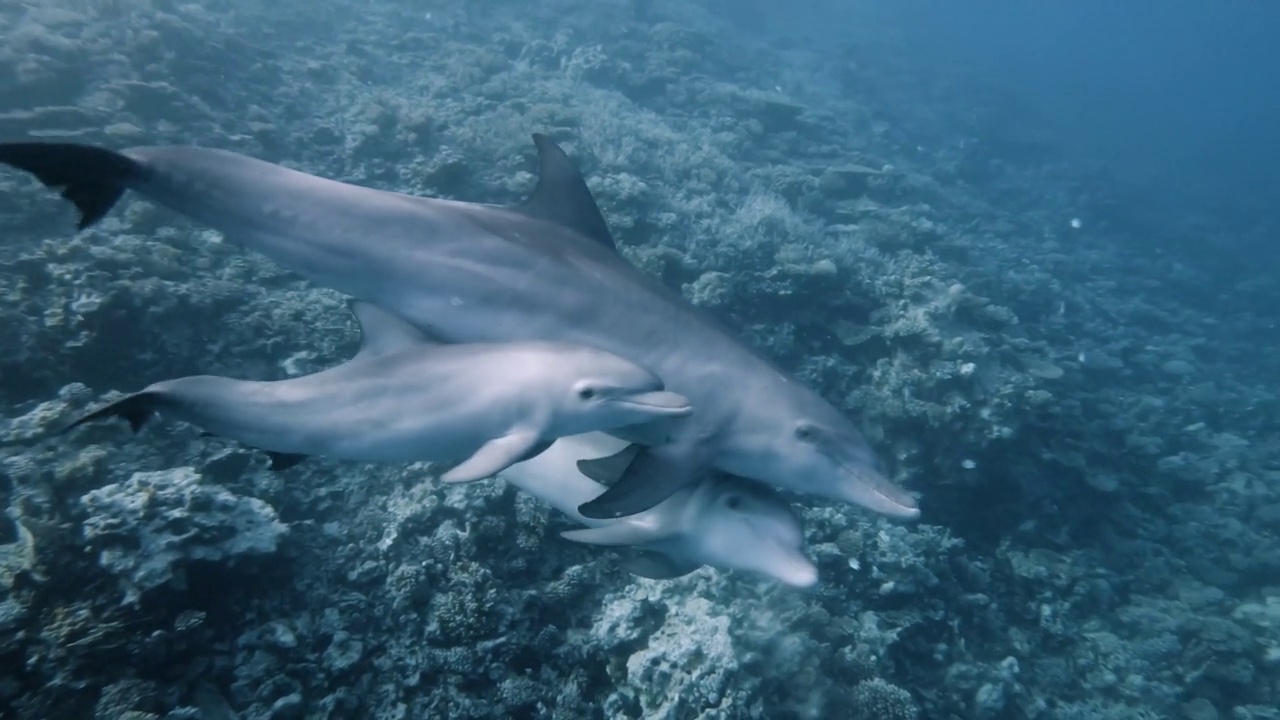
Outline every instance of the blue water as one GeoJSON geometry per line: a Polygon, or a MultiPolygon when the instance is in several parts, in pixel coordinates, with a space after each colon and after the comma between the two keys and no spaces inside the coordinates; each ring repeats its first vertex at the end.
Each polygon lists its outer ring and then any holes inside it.
{"type": "MultiPolygon", "coordinates": [[[[816,43],[826,53],[846,48],[862,60],[908,66],[919,83],[937,85],[952,101],[965,104],[979,118],[976,123],[955,122],[921,128],[922,141],[932,133],[970,134],[998,145],[1029,137],[1050,145],[1055,158],[1085,166],[1102,165],[1119,180],[1141,187],[1145,213],[1174,216],[1202,213],[1229,228],[1230,237],[1200,238],[1199,243],[1217,246],[1273,268],[1276,215],[1278,140],[1275,128],[1280,119],[1280,93],[1272,79],[1280,73],[1280,57],[1273,42],[1280,27],[1280,9],[1268,4],[1161,3],[1159,7],[1099,2],[1047,2],[1011,5],[997,2],[944,3],[909,0],[905,2],[750,4],[720,10],[757,36],[779,42],[816,43]]],[[[899,107],[898,111],[928,115],[927,107],[899,107]]]]}

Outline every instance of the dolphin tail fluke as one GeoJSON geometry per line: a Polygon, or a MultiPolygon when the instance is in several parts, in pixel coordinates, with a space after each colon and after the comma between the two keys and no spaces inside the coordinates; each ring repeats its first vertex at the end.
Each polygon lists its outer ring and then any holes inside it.
{"type": "Polygon", "coordinates": [[[81,417],[65,428],[63,432],[67,432],[83,424],[116,417],[122,418],[128,421],[133,432],[137,433],[155,412],[155,398],[153,393],[143,391],[125,397],[117,401],[81,417]]]}
{"type": "Polygon", "coordinates": [[[141,164],[126,155],[108,149],[73,143],[0,143],[0,162],[29,172],[46,186],[61,190],[61,195],[75,205],[81,215],[77,228],[82,230],[98,222],[118,201],[128,187],[137,183],[145,176],[145,170],[141,164]]]}
{"type": "Polygon", "coordinates": [[[588,519],[606,520],[632,515],[648,510],[695,481],[696,477],[691,472],[691,463],[686,459],[674,457],[670,445],[657,448],[651,448],[639,453],[613,486],[596,498],[580,506],[577,511],[588,519]]]}

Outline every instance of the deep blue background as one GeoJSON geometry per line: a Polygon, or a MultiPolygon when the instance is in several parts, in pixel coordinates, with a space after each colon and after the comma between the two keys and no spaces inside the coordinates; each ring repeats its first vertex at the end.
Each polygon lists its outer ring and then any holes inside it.
{"type": "Polygon", "coordinates": [[[1056,155],[1085,164],[1104,165],[1117,177],[1142,187],[1143,216],[1203,214],[1232,232],[1203,240],[1214,248],[1230,247],[1276,267],[1276,236],[1280,231],[1280,2],[1257,2],[1058,0],[1015,2],[1007,0],[798,0],[779,2],[713,0],[718,12],[732,17],[750,31],[791,44],[802,38],[807,45],[835,52],[855,41],[861,63],[910,67],[917,80],[935,79],[959,100],[969,93],[985,114],[985,141],[1050,140],[1056,155]]]}

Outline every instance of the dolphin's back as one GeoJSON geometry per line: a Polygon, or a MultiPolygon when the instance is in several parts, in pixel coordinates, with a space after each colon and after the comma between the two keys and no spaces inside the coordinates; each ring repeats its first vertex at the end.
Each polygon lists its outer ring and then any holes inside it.
{"type": "Polygon", "coordinates": [[[134,188],[155,201],[223,232],[230,240],[257,251],[316,282],[362,298],[369,294],[365,288],[346,279],[360,276],[368,253],[359,249],[363,244],[385,242],[374,238],[410,238],[432,229],[422,227],[418,198],[352,185],[308,174],[232,152],[197,147],[169,146],[133,148],[122,153],[144,168],[143,178],[134,188]],[[335,272],[344,265],[348,271],[335,272]]]}
{"type": "MultiPolygon", "coordinates": [[[[750,364],[765,362],[673,292],[636,270],[613,248],[564,225],[514,209],[417,197],[345,184],[226,151],[192,147],[144,147],[124,152],[146,170],[136,188],[157,202],[199,220],[322,285],[396,311],[412,323],[450,342],[466,343],[523,340],[556,340],[598,347],[681,378],[684,386],[702,385],[685,379],[721,371],[705,360],[675,368],[689,354],[680,351],[691,333],[720,351],[706,355],[731,359],[746,355],[750,364]]],[[[704,399],[704,421],[712,421],[717,411],[704,399]]]]}
{"type": "Polygon", "coordinates": [[[273,403],[265,399],[271,396],[272,382],[240,380],[218,376],[200,375],[164,381],[152,385],[143,392],[153,399],[154,407],[164,415],[195,425],[212,434],[236,440],[255,447],[286,452],[297,452],[296,443],[290,441],[291,428],[273,403]]]}
{"type": "Polygon", "coordinates": [[[715,390],[723,377],[752,373],[755,385],[785,376],[674,292],[635,269],[613,248],[593,203],[581,202],[595,216],[568,224],[546,213],[411,196],[341,183],[228,151],[188,146],[137,147],[121,152],[68,143],[0,144],[0,161],[26,169],[51,186],[65,187],[64,195],[81,209],[83,227],[101,217],[128,187],[221,233],[320,284],[393,311],[415,325],[453,343],[548,339],[593,346],[639,362],[690,394],[699,409],[696,425],[718,427],[736,404],[717,401],[715,390]],[[688,353],[690,338],[695,338],[700,351],[688,353]]]}

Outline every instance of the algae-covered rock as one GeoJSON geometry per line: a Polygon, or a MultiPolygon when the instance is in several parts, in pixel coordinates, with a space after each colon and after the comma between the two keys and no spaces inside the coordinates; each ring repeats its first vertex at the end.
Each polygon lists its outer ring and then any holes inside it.
{"type": "Polygon", "coordinates": [[[855,688],[853,695],[853,717],[859,720],[915,720],[918,716],[918,710],[909,692],[878,678],[861,681],[855,688]]]}
{"type": "Polygon", "coordinates": [[[638,687],[653,688],[654,692],[642,693],[640,699],[646,717],[680,717],[680,710],[706,710],[720,705],[731,690],[738,663],[729,631],[730,621],[728,614],[705,599],[695,597],[677,605],[673,604],[663,626],[648,638],[647,646],[631,655],[627,662],[628,679],[638,687]]]}
{"type": "Polygon", "coordinates": [[[202,485],[200,476],[189,466],[164,471],[135,473],[126,481],[95,490],[81,497],[81,503],[88,516],[82,527],[87,544],[99,553],[99,565],[120,579],[128,603],[136,602],[143,593],[174,580],[183,584],[185,565],[192,561],[228,561],[244,555],[260,555],[274,552],[286,528],[278,519],[275,510],[261,500],[239,496],[218,485],[202,485]]]}

